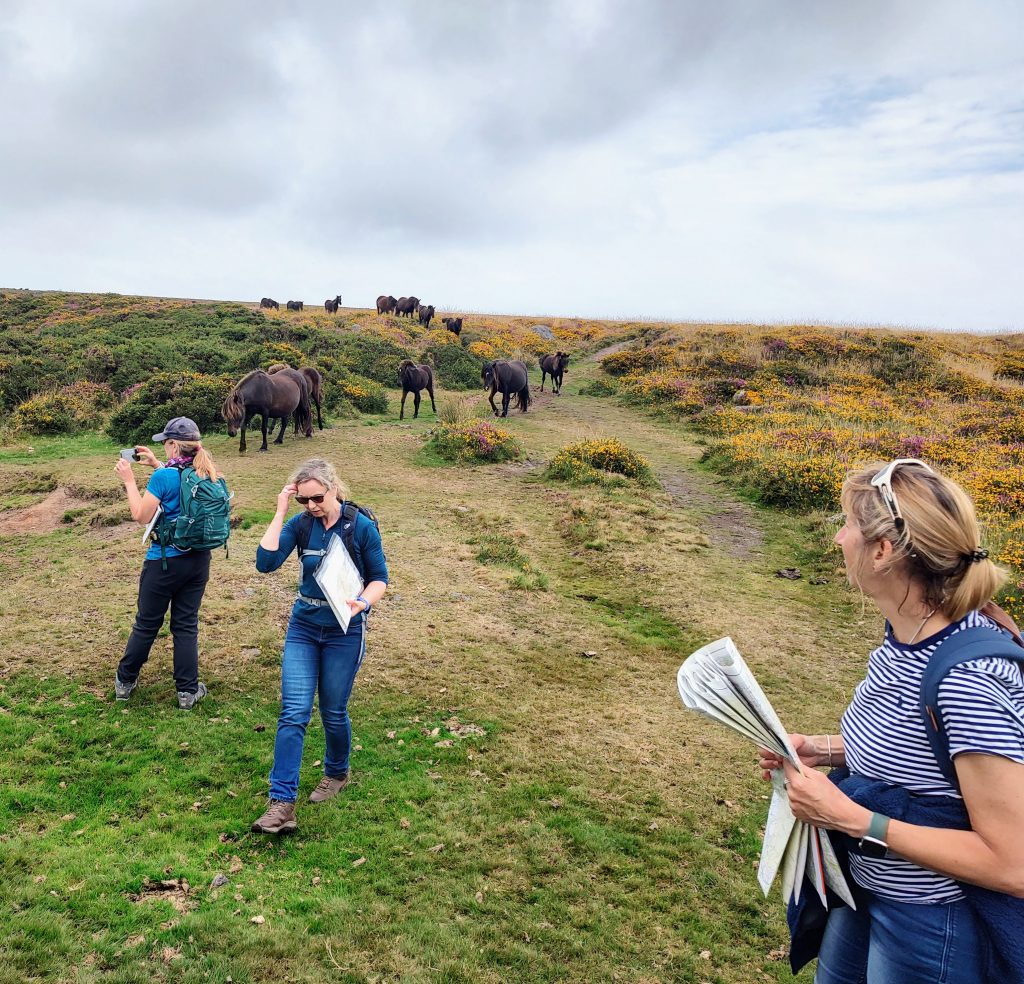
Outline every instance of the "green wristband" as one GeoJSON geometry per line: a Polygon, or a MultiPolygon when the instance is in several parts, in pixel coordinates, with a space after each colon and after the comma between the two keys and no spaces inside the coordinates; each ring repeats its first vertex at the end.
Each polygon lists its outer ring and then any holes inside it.
{"type": "Polygon", "coordinates": [[[866,836],[883,843],[887,843],[887,834],[890,818],[876,812],[871,814],[871,817],[866,836]]]}

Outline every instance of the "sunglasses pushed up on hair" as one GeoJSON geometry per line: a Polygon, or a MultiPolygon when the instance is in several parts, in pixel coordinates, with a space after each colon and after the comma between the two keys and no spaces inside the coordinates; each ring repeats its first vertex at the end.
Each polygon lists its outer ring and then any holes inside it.
{"type": "Polygon", "coordinates": [[[326,497],[326,493],[322,493],[309,496],[307,496],[296,494],[295,499],[297,503],[304,506],[311,502],[318,505],[322,503],[326,497]]]}
{"type": "Polygon", "coordinates": [[[871,485],[877,489],[888,510],[897,530],[902,531],[905,526],[905,521],[901,513],[898,500],[892,487],[892,479],[896,469],[901,466],[918,466],[929,472],[934,471],[927,463],[919,459],[907,458],[900,458],[892,461],[877,473],[871,480],[871,485]]]}

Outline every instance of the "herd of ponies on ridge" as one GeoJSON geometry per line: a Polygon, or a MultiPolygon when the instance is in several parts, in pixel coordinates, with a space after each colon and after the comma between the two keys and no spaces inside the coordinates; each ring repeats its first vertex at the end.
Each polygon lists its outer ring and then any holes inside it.
{"type": "MultiPolygon", "coordinates": [[[[246,433],[251,421],[259,416],[262,441],[260,451],[268,451],[268,434],[279,423],[279,430],[273,443],[282,444],[288,419],[293,420],[293,433],[313,437],[313,407],[319,429],[324,429],[321,410],[323,381],[320,371],[311,365],[295,369],[283,363],[249,372],[238,381],[224,401],[222,415],[228,426],[229,437],[240,433],[239,453],[246,452],[246,433]]],[[[533,401],[529,389],[528,367],[524,361],[499,359],[483,363],[481,370],[482,383],[495,416],[507,417],[511,404],[525,414],[533,401]],[[497,395],[501,398],[501,409],[494,403],[497,395]]],[[[403,419],[407,395],[413,394],[414,418],[418,417],[423,390],[429,395],[432,410],[436,413],[433,366],[405,359],[398,366],[398,382],[403,386],[399,419],[403,419]]],[[[428,328],[436,312],[434,305],[425,305],[415,296],[380,295],[376,302],[377,314],[419,319],[420,324],[428,328]]],[[[569,353],[557,351],[539,358],[542,392],[546,378],[550,375],[553,394],[560,396],[563,378],[569,362],[569,353]]],[[[457,337],[463,329],[463,317],[444,316],[439,320],[457,337]]],[[[340,294],[323,302],[327,313],[336,314],[343,298],[340,294]]],[[[271,297],[262,297],[259,308],[280,310],[280,304],[271,297]]],[[[304,301],[287,300],[286,310],[300,312],[304,310],[304,301]]]]}

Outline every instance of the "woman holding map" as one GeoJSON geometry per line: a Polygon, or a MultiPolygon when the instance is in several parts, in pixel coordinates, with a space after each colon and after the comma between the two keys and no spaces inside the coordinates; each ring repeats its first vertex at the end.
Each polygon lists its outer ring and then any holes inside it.
{"type": "Polygon", "coordinates": [[[886,619],[883,642],[869,656],[867,674],[842,717],[839,735],[790,736],[806,770],[762,749],[760,765],[765,774],[784,766],[790,804],[797,819],[840,833],[832,842],[847,849],[858,909],[839,906],[830,910],[819,952],[815,984],[923,984],[1021,980],[1024,973],[1024,666],[1024,652],[987,612],[1006,620],[1005,612],[987,604],[1005,578],[982,547],[973,504],[964,490],[917,459],[900,459],[885,466],[857,470],[848,476],[841,491],[846,523],[837,535],[850,583],[873,600],[886,619]],[[840,766],[827,778],[816,766],[840,766]]]}
{"type": "Polygon", "coordinates": [[[309,797],[314,804],[333,798],[348,783],[351,730],[347,706],[355,678],[364,656],[366,619],[371,609],[385,595],[388,573],[378,528],[372,514],[347,500],[347,490],[328,461],[314,457],[300,466],[278,495],[276,513],[257,549],[256,568],[265,573],[277,570],[294,551],[298,553],[302,576],[286,633],[282,660],[281,711],[277,728],[268,807],[251,828],[259,833],[289,833],[296,829],[295,808],[305,733],[317,692],[326,741],[323,763],[324,776],[309,797]],[[339,584],[331,582],[325,594],[322,565],[336,561],[348,567],[349,558],[359,576],[350,592],[338,592],[339,584]],[[284,522],[293,497],[304,510],[284,522]]]}

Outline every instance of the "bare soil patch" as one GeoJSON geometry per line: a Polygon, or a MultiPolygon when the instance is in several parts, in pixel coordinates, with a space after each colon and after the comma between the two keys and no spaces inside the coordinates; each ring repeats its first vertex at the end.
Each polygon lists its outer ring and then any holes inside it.
{"type": "Polygon", "coordinates": [[[659,476],[663,486],[675,506],[695,510],[703,516],[705,526],[716,545],[720,545],[732,556],[738,559],[746,559],[763,548],[764,536],[754,507],[733,498],[723,487],[712,487],[695,473],[673,472],[659,476]]]}
{"type": "Polygon", "coordinates": [[[79,508],[91,505],[88,501],[74,497],[63,487],[58,487],[43,500],[31,506],[0,514],[0,535],[34,534],[51,532],[61,526],[63,516],[70,509],[79,508]]]}

